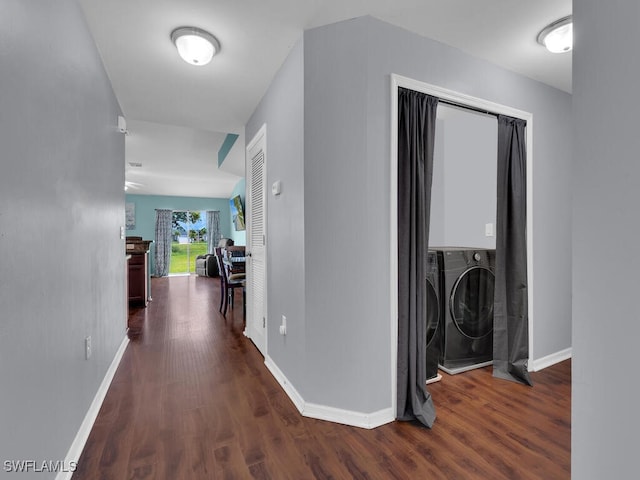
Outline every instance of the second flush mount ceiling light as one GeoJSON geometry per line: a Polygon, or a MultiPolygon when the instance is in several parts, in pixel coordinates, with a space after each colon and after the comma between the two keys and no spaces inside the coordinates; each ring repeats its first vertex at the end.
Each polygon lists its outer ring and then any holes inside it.
{"type": "Polygon", "coordinates": [[[181,27],[172,31],[171,35],[171,39],[177,49],[179,54],[183,60],[190,64],[198,66],[203,66],[209,63],[214,55],[218,53],[220,49],[220,45],[217,39],[210,33],[202,29],[195,27],[181,27]]]}
{"type": "Polygon", "coordinates": [[[537,41],[548,49],[551,53],[562,53],[571,51],[573,46],[573,29],[572,16],[570,15],[554,22],[547,26],[538,34],[537,41]]]}

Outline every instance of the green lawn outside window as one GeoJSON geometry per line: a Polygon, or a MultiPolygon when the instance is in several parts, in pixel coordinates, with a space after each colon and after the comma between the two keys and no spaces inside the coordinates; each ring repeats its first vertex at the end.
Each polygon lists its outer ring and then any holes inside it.
{"type": "Polygon", "coordinates": [[[191,273],[195,273],[195,260],[198,255],[203,255],[207,253],[207,242],[197,242],[186,244],[182,244],[175,242],[171,246],[170,274],[191,273]],[[189,266],[187,263],[187,247],[190,251],[189,260],[189,266]]]}

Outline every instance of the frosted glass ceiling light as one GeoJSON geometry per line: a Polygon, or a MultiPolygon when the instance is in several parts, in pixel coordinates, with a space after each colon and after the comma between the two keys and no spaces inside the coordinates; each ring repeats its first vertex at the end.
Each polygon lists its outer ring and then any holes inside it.
{"type": "Polygon", "coordinates": [[[573,44],[573,31],[572,16],[569,15],[545,27],[539,34],[537,38],[538,43],[543,44],[551,53],[564,53],[572,50],[573,44]]]}
{"type": "Polygon", "coordinates": [[[171,39],[183,60],[193,65],[200,66],[208,64],[212,58],[220,49],[220,45],[216,38],[207,31],[194,27],[181,27],[174,30],[171,34],[171,39]]]}

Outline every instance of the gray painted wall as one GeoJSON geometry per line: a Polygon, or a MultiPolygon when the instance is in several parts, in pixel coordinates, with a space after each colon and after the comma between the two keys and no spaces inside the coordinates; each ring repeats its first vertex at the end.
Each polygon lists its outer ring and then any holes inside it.
{"type": "Polygon", "coordinates": [[[307,350],[310,402],[360,412],[373,412],[390,406],[389,380],[390,372],[388,306],[388,274],[385,268],[387,253],[382,253],[388,218],[375,206],[380,204],[384,181],[388,182],[388,174],[381,165],[371,160],[371,154],[368,150],[367,85],[369,81],[365,23],[354,21],[305,32],[305,271],[307,286],[307,350]]]}
{"type": "MultiPolygon", "coordinates": [[[[0,448],[2,460],[63,460],[118,348],[124,338],[126,326],[124,242],[120,238],[120,226],[124,226],[124,138],[116,129],[119,107],[79,7],[73,0],[47,1],[3,0],[0,6],[0,146],[0,269],[2,280],[0,295],[0,448]],[[89,361],[84,359],[84,338],[90,334],[93,340],[93,356],[89,361]]],[[[19,474],[23,478],[53,478],[55,474],[19,474]]]]}
{"type": "MultiPolygon", "coordinates": [[[[365,17],[356,21],[368,24],[369,66],[368,97],[368,123],[371,132],[367,144],[368,162],[379,166],[384,173],[388,171],[390,115],[389,74],[394,73],[533,113],[533,192],[534,317],[534,358],[537,359],[571,347],[571,228],[571,193],[569,187],[571,179],[570,161],[572,152],[571,131],[571,95],[500,68],[450,47],[419,36],[372,18],[365,17]]],[[[388,182],[383,181],[376,186],[380,192],[379,201],[368,204],[371,211],[384,218],[389,218],[388,182]]],[[[388,250],[386,237],[378,254],[388,250]]]]}
{"type": "Polygon", "coordinates": [[[637,91],[640,80],[640,64],[638,57],[640,5],[636,2],[584,0],[573,4],[576,36],[573,63],[574,150],[573,161],[573,391],[572,414],[572,476],[577,479],[634,478],[638,476],[638,433],[640,426],[637,401],[640,390],[634,380],[640,334],[638,303],[640,257],[638,253],[640,191],[638,187],[640,139],[637,124],[640,101],[637,91]]]}
{"type": "Polygon", "coordinates": [[[488,248],[495,248],[495,237],[486,237],[485,232],[485,224],[492,223],[495,229],[497,186],[497,121],[495,117],[455,108],[439,104],[437,112],[439,119],[436,126],[436,152],[434,152],[434,182],[431,212],[435,213],[435,222],[431,220],[430,246],[468,246],[488,248]]]}
{"type": "Polygon", "coordinates": [[[389,405],[389,318],[390,300],[389,267],[390,73],[395,73],[534,113],[534,134],[534,270],[535,359],[571,347],[571,284],[570,173],[571,143],[570,133],[571,95],[499,68],[449,47],[366,16],[305,32],[305,182],[307,310],[307,328],[317,345],[308,349],[309,370],[317,381],[309,388],[321,403],[369,413],[389,405]],[[331,278],[351,278],[358,275],[354,281],[331,282],[331,278]],[[324,232],[339,232],[340,238],[322,236],[324,232]],[[327,299],[331,299],[331,308],[327,309],[327,299]]]}
{"type": "Polygon", "coordinates": [[[304,33],[304,51],[297,45],[246,127],[248,142],[265,120],[267,124],[267,186],[277,179],[283,180],[283,197],[268,199],[269,330],[268,353],[307,402],[370,414],[391,406],[390,283],[389,277],[390,259],[390,73],[395,73],[534,113],[534,209],[535,301],[535,359],[571,347],[571,242],[570,173],[571,141],[570,137],[571,99],[570,95],[469,56],[457,50],[374,19],[364,17],[310,30],[304,33]],[[284,339],[277,334],[280,314],[287,314],[291,333],[284,339]]]}
{"type": "Polygon", "coordinates": [[[300,393],[304,396],[307,377],[305,370],[305,253],[304,169],[303,46],[302,39],[294,47],[249,121],[245,130],[246,143],[250,142],[261,127],[266,123],[267,200],[267,316],[268,354],[300,393]],[[277,197],[271,196],[271,185],[277,180],[282,181],[282,193],[277,197]],[[281,336],[278,331],[282,314],[287,316],[287,336],[281,336]]]}
{"type": "Polygon", "coordinates": [[[445,181],[444,156],[445,152],[444,145],[444,119],[440,118],[436,118],[436,124],[434,150],[433,173],[431,198],[429,241],[430,245],[435,246],[445,245],[445,181]]]}

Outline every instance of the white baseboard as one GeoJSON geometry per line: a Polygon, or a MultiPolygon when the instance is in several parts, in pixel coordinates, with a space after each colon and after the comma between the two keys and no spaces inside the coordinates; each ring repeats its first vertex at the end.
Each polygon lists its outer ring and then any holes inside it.
{"type": "Polygon", "coordinates": [[[568,348],[533,361],[533,371],[539,371],[568,359],[572,357],[572,348],[568,348]]]}
{"type": "Polygon", "coordinates": [[[453,368],[447,368],[439,364],[438,367],[441,370],[450,375],[454,375],[475,369],[482,368],[489,366],[493,364],[492,360],[484,362],[453,368]]]}
{"type": "MultiPolygon", "coordinates": [[[[129,338],[125,336],[118,349],[85,416],[81,425],[66,456],[64,465],[70,465],[72,462],[77,464],[98,414],[113,378],[129,342],[129,338]]],[[[56,480],[70,480],[73,472],[67,472],[61,471],[56,475],[56,480]]]]}
{"type": "Polygon", "coordinates": [[[265,365],[275,378],[292,401],[301,414],[304,414],[305,405],[305,401],[299,393],[288,380],[284,374],[268,355],[265,358],[265,365]]]}
{"type": "Polygon", "coordinates": [[[302,414],[307,417],[368,429],[372,429],[395,420],[392,408],[385,409],[375,412],[369,414],[309,403],[306,403],[304,410],[302,414]]]}
{"type": "Polygon", "coordinates": [[[284,374],[268,355],[265,359],[265,364],[299,411],[303,416],[367,429],[372,429],[395,420],[394,412],[392,407],[371,413],[365,413],[352,411],[321,405],[311,403],[307,403],[288,380],[284,374]]]}

